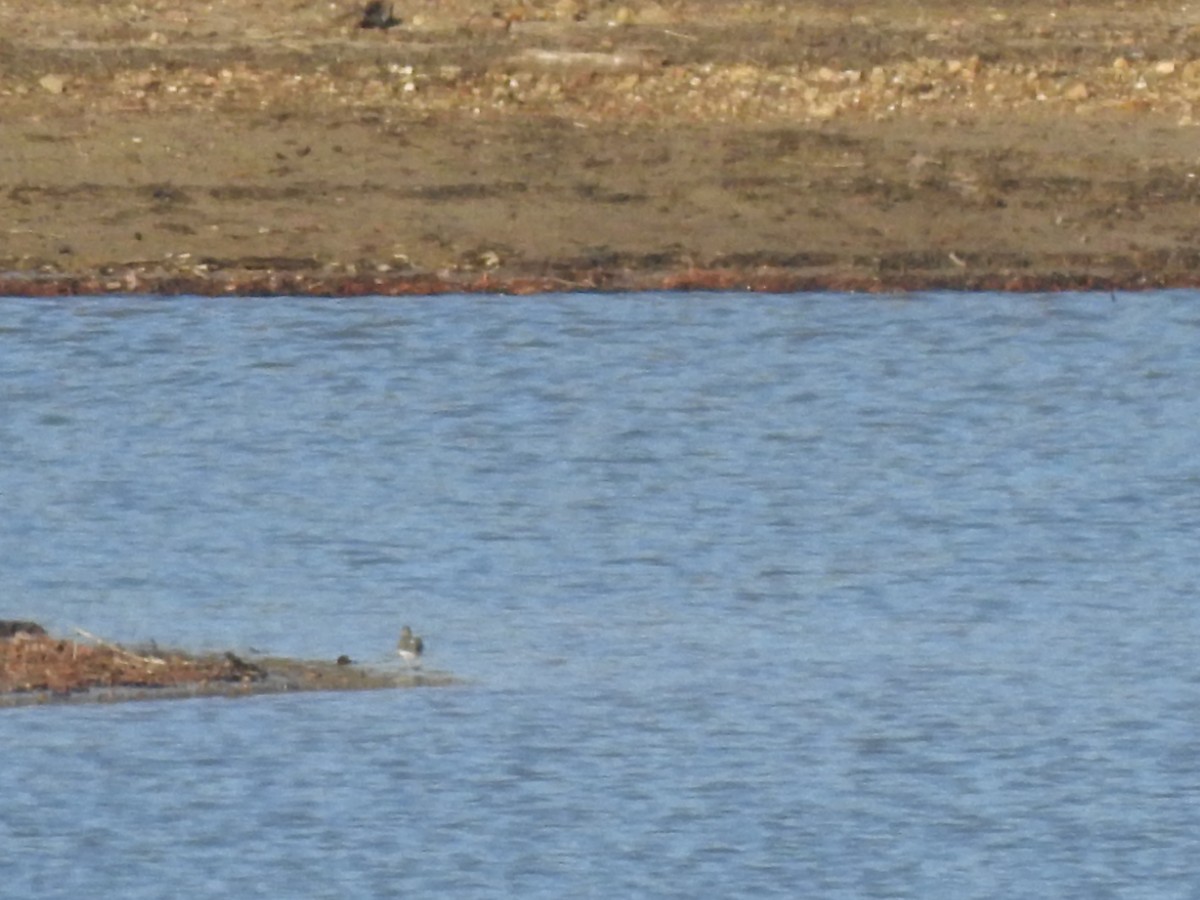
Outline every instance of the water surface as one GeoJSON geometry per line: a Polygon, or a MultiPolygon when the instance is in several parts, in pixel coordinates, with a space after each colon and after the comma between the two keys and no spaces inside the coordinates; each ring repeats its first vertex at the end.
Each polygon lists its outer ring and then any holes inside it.
{"type": "Polygon", "coordinates": [[[1035,897],[1192,897],[1199,822],[1197,640],[1200,317],[1193,294],[1119,297],[920,295],[902,298],[690,296],[313,300],[0,300],[0,552],[6,584],[0,614],[132,641],[385,661],[404,622],[426,635],[429,665],[467,677],[466,687],[438,690],[21,710],[0,712],[0,873],[12,896],[195,897],[590,896],[1035,897]]]}

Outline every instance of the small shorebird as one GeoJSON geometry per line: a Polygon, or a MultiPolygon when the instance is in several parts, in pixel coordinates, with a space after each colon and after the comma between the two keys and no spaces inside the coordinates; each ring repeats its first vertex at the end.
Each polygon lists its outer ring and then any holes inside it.
{"type": "Polygon", "coordinates": [[[394,17],[392,2],[385,3],[381,0],[371,0],[364,9],[359,27],[365,29],[388,29],[396,25],[401,24],[401,20],[394,17]]]}
{"type": "Polygon", "coordinates": [[[412,668],[419,668],[421,656],[424,648],[423,641],[420,636],[414,635],[410,627],[406,625],[402,629],[397,646],[397,654],[412,668]]]}

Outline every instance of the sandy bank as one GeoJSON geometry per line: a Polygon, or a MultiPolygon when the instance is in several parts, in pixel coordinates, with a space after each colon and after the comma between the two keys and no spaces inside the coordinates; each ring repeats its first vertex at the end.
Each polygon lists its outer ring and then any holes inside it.
{"type": "Polygon", "coordinates": [[[983,6],[874,0],[846,4],[564,0],[494,4],[473,0],[398,2],[395,28],[362,30],[356,4],[313,4],[284,8],[258,0],[159,0],[125,7],[68,0],[52,8],[17,0],[0,6],[0,223],[0,292],[14,294],[104,292],[326,294],[662,289],[1110,288],[1196,284],[1197,126],[1200,115],[1200,12],[1164,1],[1043,4],[1006,0],[983,6]]]}

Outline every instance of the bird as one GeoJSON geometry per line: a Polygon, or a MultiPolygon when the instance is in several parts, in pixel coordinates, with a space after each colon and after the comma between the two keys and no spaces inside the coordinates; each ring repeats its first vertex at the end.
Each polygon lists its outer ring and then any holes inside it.
{"type": "Polygon", "coordinates": [[[422,638],[414,634],[409,626],[405,625],[401,631],[397,646],[397,654],[412,668],[419,668],[421,655],[423,654],[424,646],[422,638]]]}
{"type": "Polygon", "coordinates": [[[364,9],[359,27],[365,29],[388,29],[396,25],[401,24],[401,20],[394,17],[392,3],[385,3],[381,0],[371,0],[364,9]]]}

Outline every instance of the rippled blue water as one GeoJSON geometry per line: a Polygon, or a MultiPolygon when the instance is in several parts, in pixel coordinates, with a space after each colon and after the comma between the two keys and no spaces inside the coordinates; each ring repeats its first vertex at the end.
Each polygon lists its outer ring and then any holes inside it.
{"type": "Polygon", "coordinates": [[[0,882],[11,897],[775,896],[839,898],[1194,897],[1200,815],[1197,645],[1200,511],[1200,297],[919,295],[905,298],[664,296],[394,300],[0,300],[0,549],[4,578],[0,617],[32,617],[65,634],[75,625],[119,640],[384,660],[405,621],[427,636],[429,664],[469,679],[455,689],[0,710],[0,882]]]}

